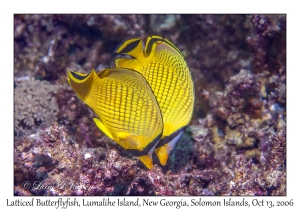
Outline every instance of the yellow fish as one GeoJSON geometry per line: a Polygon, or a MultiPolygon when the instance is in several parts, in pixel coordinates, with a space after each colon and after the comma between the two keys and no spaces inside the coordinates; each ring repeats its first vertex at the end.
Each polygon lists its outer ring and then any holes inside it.
{"type": "Polygon", "coordinates": [[[153,168],[152,154],[161,137],[163,129],[163,121],[159,106],[155,97],[149,85],[143,76],[139,73],[133,70],[117,68],[100,71],[98,74],[93,69],[88,75],[68,71],[68,82],[76,93],[78,97],[92,109],[99,118],[94,118],[95,123],[100,130],[126,150],[130,151],[136,156],[138,156],[142,163],[149,169],[153,168]]]}
{"type": "Polygon", "coordinates": [[[159,36],[151,36],[147,39],[145,48],[143,49],[143,44],[141,38],[135,38],[125,41],[116,51],[117,54],[127,55],[128,58],[117,58],[115,61],[116,67],[119,67],[133,69],[141,73],[150,85],[158,102],[163,118],[164,126],[162,138],[156,147],[155,151],[162,165],[165,165],[169,156],[170,151],[175,147],[178,140],[191,120],[194,104],[194,87],[191,74],[183,56],[177,47],[169,41],[159,36]]]}

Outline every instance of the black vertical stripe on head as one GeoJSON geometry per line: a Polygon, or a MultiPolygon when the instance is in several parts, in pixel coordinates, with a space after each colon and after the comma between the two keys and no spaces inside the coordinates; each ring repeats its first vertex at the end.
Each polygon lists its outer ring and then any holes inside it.
{"type": "Polygon", "coordinates": [[[155,39],[151,37],[151,39],[148,44],[147,47],[146,52],[145,50],[146,54],[145,52],[146,56],[148,56],[150,55],[154,42],[158,39],[156,37],[155,39]]]}
{"type": "Polygon", "coordinates": [[[184,130],[188,127],[186,126],[183,127],[179,129],[175,132],[173,133],[169,136],[167,136],[160,140],[158,144],[157,143],[156,148],[158,148],[168,143],[174,139],[181,131],[186,131],[184,130]]]}
{"type": "Polygon", "coordinates": [[[79,80],[83,80],[88,77],[91,72],[87,75],[83,76],[76,73],[72,71],[70,71],[73,77],[74,77],[79,80]]]}
{"type": "Polygon", "coordinates": [[[152,148],[158,143],[156,142],[159,142],[161,135],[161,134],[157,137],[151,142],[141,151],[134,149],[127,149],[126,151],[130,152],[132,155],[137,156],[142,156],[147,155],[152,148]]]}
{"type": "Polygon", "coordinates": [[[139,40],[137,40],[133,42],[132,42],[129,44],[123,49],[119,52],[117,53],[121,53],[124,54],[128,53],[134,49],[136,46],[137,48],[137,46],[141,40],[140,38],[139,40]]]}

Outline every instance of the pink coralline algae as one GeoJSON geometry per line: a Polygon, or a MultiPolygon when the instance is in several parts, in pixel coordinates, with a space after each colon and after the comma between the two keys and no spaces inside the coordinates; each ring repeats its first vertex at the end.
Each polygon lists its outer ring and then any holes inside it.
{"type": "Polygon", "coordinates": [[[187,196],[195,195],[200,196],[223,195],[227,196],[244,195],[250,196],[277,195],[286,196],[286,29],[286,15],[117,15],[16,15],[14,17],[14,128],[15,132],[14,147],[14,193],[19,196],[42,195],[51,196],[138,195],[187,196]],[[94,113],[78,99],[67,83],[66,72],[70,70],[87,74],[93,68],[97,71],[114,66],[114,51],[121,42],[129,37],[140,37],[144,39],[150,35],[159,35],[168,39],[178,47],[185,57],[194,81],[195,91],[195,106],[192,121],[172,152],[165,167],[160,165],[158,159],[154,157],[154,169],[148,170],[140,162],[98,130],[93,121],[94,113]]]}

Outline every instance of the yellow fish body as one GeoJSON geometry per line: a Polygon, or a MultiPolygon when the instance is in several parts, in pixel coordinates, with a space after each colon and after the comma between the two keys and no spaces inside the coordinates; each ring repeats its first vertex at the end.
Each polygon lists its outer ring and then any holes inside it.
{"type": "Polygon", "coordinates": [[[125,41],[116,51],[117,54],[129,55],[132,58],[119,58],[115,60],[116,67],[119,67],[133,69],[141,73],[150,85],[158,102],[163,118],[164,127],[161,141],[157,144],[155,151],[162,165],[166,164],[170,151],[175,147],[176,143],[191,120],[194,104],[194,87],[191,74],[183,56],[177,47],[176,47],[169,41],[158,36],[152,36],[147,39],[145,47],[143,51],[142,40],[139,38],[135,38],[125,41]]]}
{"type": "Polygon", "coordinates": [[[94,118],[95,123],[100,130],[126,150],[130,151],[141,160],[145,166],[149,169],[153,167],[152,154],[161,137],[163,129],[163,121],[159,106],[155,97],[149,85],[143,76],[139,73],[135,71],[127,69],[116,68],[101,71],[97,74],[93,69],[88,75],[68,71],[68,82],[76,93],[78,97],[92,109],[99,118],[94,118]]]}

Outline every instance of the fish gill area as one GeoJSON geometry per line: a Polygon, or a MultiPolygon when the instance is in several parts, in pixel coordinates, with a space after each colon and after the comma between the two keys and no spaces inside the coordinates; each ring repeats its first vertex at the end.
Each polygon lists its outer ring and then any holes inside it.
{"type": "Polygon", "coordinates": [[[16,15],[14,17],[14,195],[22,195],[141,195],[172,195],[176,196],[189,195],[286,195],[286,15],[208,15],[192,14],[144,15],[140,14],[104,15],[16,15]],[[166,166],[159,165],[158,160],[154,158],[154,168],[149,170],[135,158],[99,131],[93,121],[94,113],[78,99],[67,82],[67,70],[86,73],[93,69],[97,71],[114,66],[114,51],[127,37],[140,37],[144,40],[151,35],[158,35],[168,39],[178,47],[184,56],[191,72],[195,88],[195,103],[192,121],[172,152],[166,166]],[[29,189],[25,189],[22,185],[26,180],[36,184],[29,189]]]}

